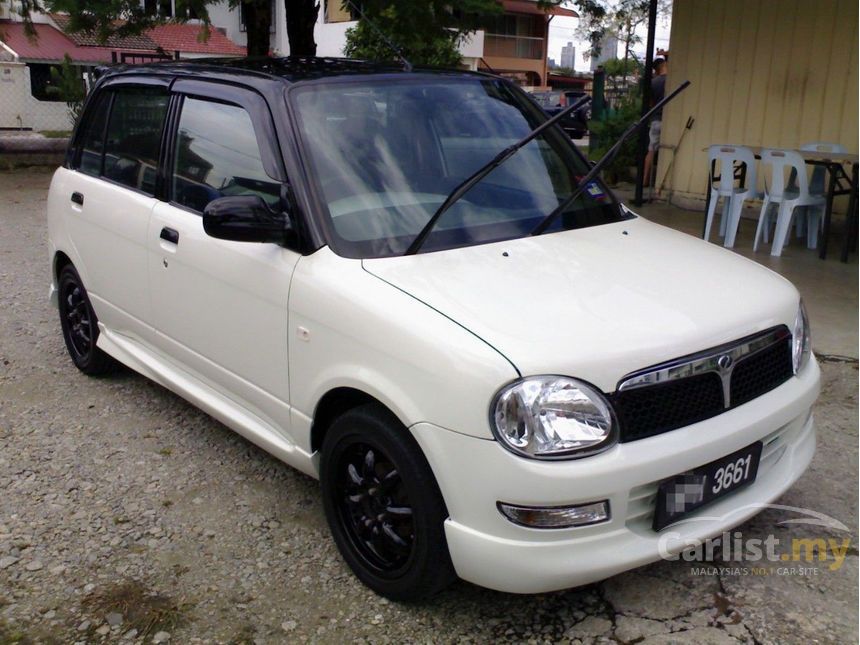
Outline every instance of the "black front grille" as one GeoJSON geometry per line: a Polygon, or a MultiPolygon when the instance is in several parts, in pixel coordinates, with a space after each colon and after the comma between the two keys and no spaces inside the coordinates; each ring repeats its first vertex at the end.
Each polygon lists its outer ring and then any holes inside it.
{"type": "Polygon", "coordinates": [[[666,432],[708,419],[747,402],[781,385],[793,375],[791,337],[787,328],[773,344],[737,361],[730,375],[730,404],[725,406],[722,378],[718,372],[707,372],[688,377],[620,391],[610,396],[620,427],[620,441],[634,441],[666,432]]]}
{"type": "Polygon", "coordinates": [[[722,385],[719,375],[715,373],[708,373],[657,385],[618,392],[614,398],[615,410],[620,424],[622,441],[631,441],[651,436],[689,425],[722,413],[724,409],[722,385]]]}
{"type": "Polygon", "coordinates": [[[793,374],[791,338],[763,350],[738,363],[732,372],[731,381],[731,407],[743,404],[773,389],[788,380],[793,374]]]}

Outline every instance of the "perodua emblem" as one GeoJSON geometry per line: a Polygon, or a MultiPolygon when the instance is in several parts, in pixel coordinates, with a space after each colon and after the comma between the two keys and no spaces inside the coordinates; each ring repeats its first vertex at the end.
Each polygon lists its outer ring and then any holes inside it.
{"type": "Polygon", "coordinates": [[[731,355],[727,354],[718,357],[717,364],[722,371],[725,371],[731,368],[733,363],[733,359],[731,355]]]}

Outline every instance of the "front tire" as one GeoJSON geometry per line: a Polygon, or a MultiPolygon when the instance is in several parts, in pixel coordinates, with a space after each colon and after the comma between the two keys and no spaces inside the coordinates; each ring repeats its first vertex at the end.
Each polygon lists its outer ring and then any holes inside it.
{"type": "Polygon", "coordinates": [[[96,346],[99,332],[98,321],[80,277],[72,265],[68,265],[61,270],[58,281],[60,323],[65,343],[71,358],[78,369],[90,376],[99,376],[113,372],[117,366],[116,361],[96,346]]]}
{"type": "Polygon", "coordinates": [[[377,405],[365,405],[349,411],[337,419],[326,434],[321,453],[321,484],[325,513],[336,544],[344,559],[359,579],[378,594],[400,601],[416,601],[435,594],[450,584],[456,577],[449,555],[443,526],[448,513],[431,469],[415,440],[392,413],[377,405]]]}

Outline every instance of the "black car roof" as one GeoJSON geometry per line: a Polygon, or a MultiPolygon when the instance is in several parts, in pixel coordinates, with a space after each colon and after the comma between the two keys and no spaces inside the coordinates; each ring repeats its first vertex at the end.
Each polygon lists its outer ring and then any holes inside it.
{"type": "Polygon", "coordinates": [[[138,75],[205,76],[209,78],[224,80],[241,80],[245,82],[275,80],[289,84],[301,81],[345,76],[391,74],[438,74],[474,77],[488,77],[492,75],[474,71],[423,67],[408,72],[400,65],[395,63],[373,62],[344,58],[322,57],[281,57],[277,58],[211,58],[129,65],[108,66],[99,68],[99,75],[105,77],[121,75],[138,75]]]}

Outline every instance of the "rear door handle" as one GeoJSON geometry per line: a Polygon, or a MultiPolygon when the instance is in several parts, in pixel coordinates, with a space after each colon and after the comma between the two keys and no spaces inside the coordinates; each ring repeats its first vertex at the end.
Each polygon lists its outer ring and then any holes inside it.
{"type": "Polygon", "coordinates": [[[174,244],[178,244],[179,240],[179,233],[174,229],[165,227],[161,229],[160,235],[160,239],[161,239],[174,244]]]}
{"type": "Polygon", "coordinates": [[[73,192],[71,196],[71,202],[82,206],[84,203],[84,197],[82,193],[78,192],[73,192]]]}

